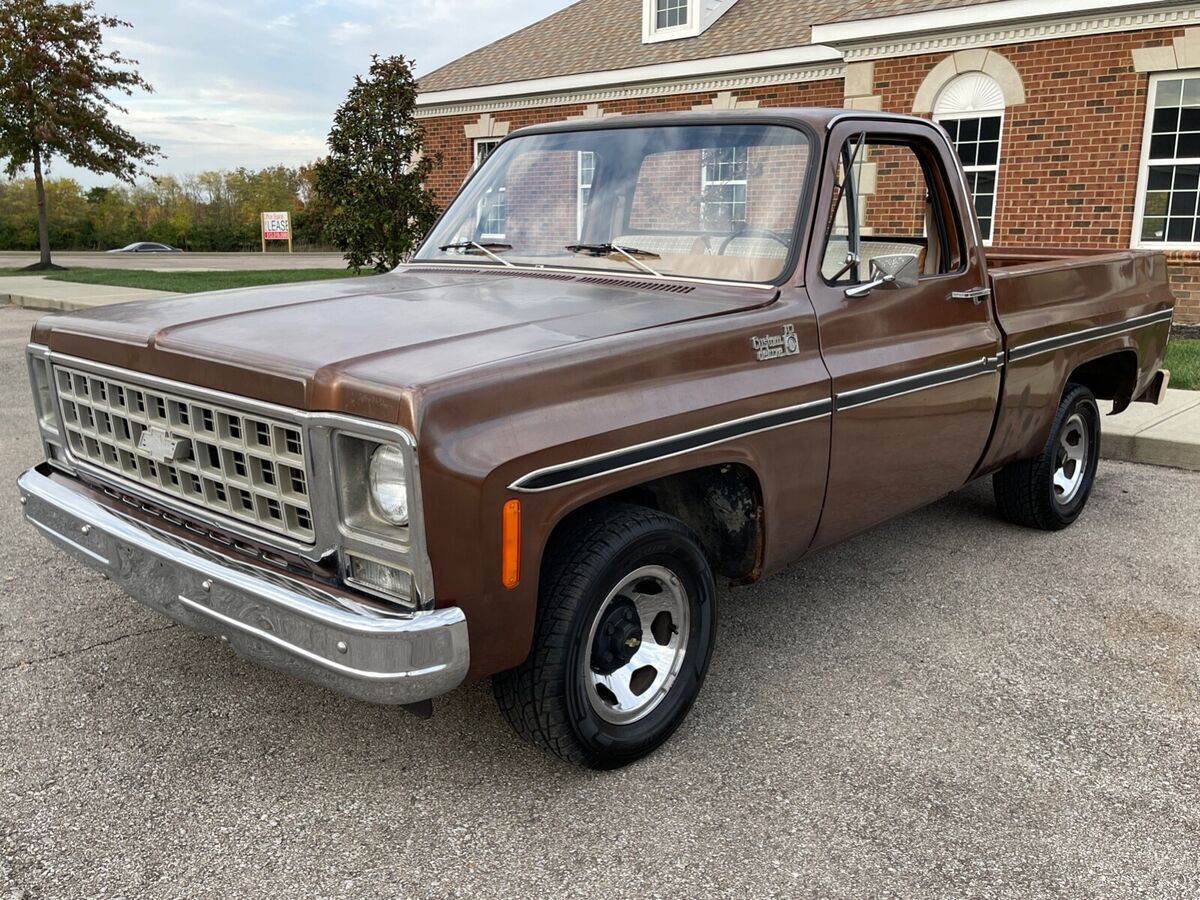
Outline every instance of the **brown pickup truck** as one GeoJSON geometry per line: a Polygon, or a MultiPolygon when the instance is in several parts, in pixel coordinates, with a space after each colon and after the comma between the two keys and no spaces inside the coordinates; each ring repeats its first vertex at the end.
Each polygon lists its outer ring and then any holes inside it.
{"type": "Polygon", "coordinates": [[[143,603],[259,661],[364,700],[430,711],[429,698],[489,675],[502,711],[518,733],[570,761],[594,767],[618,767],[667,740],[697,696],[716,643],[716,575],[741,585],[774,573],[808,554],[992,474],[999,513],[1019,525],[1059,530],[1079,517],[1094,482],[1100,440],[1098,400],[1158,401],[1167,381],[1160,367],[1174,310],[1163,257],[1142,251],[1097,254],[1030,250],[988,254],[976,218],[992,213],[942,130],[924,119],[833,110],[805,109],[620,118],[532,128],[510,135],[471,177],[411,262],[388,274],[350,280],[217,293],[46,317],[35,326],[27,355],[46,460],[18,480],[28,522],[143,603]]]}

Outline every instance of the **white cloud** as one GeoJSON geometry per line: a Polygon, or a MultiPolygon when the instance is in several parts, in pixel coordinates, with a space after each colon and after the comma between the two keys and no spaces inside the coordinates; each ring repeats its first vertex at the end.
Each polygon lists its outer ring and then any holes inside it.
{"type": "MultiPolygon", "coordinates": [[[[366,73],[371,55],[402,54],[415,62],[418,76],[567,5],[570,0],[527,0],[514,8],[513,0],[190,0],[186,3],[164,3],[160,0],[103,0],[102,11],[133,23],[133,28],[110,31],[107,43],[139,62],[138,71],[156,88],[154,94],[119,99],[130,113],[119,120],[139,138],[162,145],[169,157],[155,169],[164,174],[183,174],[205,168],[258,167],[277,163],[300,164],[321,156],[332,117],[356,75],[366,73]]],[[[76,172],[60,165],[56,170],[92,185],[112,179],[76,172]]]]}

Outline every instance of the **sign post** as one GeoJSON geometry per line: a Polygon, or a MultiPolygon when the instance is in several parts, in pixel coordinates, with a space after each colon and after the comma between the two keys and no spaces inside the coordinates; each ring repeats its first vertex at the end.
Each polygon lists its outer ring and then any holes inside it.
{"type": "Polygon", "coordinates": [[[289,212],[264,212],[261,216],[262,252],[266,253],[266,241],[271,240],[286,240],[288,244],[288,252],[292,253],[292,232],[289,212]]]}

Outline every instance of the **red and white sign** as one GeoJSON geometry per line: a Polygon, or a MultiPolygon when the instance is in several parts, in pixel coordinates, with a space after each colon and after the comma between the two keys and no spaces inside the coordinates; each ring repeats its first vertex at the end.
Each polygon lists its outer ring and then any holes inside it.
{"type": "Polygon", "coordinates": [[[291,240],[291,235],[290,217],[288,212],[263,212],[262,217],[262,234],[263,240],[291,240]]]}

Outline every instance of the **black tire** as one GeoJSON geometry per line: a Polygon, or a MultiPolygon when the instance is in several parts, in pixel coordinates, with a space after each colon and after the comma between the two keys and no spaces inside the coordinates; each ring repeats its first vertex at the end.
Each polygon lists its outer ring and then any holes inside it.
{"type": "Polygon", "coordinates": [[[1011,523],[1051,531],[1061,530],[1074,522],[1084,509],[1093,487],[1100,451],[1100,415],[1093,392],[1083,385],[1069,383],[1059,405],[1047,443],[1037,457],[1012,462],[993,475],[993,492],[1001,515],[1011,523]],[[1074,484],[1072,462],[1067,457],[1063,443],[1081,434],[1087,441],[1080,453],[1082,460],[1073,464],[1082,466],[1078,483],[1066,497],[1055,485],[1055,475],[1063,462],[1074,484]]]}
{"type": "MultiPolygon", "coordinates": [[[[702,685],[714,645],[716,626],[716,593],[711,569],[694,534],[679,520],[654,510],[613,502],[586,511],[565,526],[549,548],[542,569],[538,613],[530,656],[519,666],[493,677],[493,690],[503,715],[520,736],[573,764],[596,769],[614,769],[642,758],[666,741],[686,717],[702,685]],[[659,698],[637,721],[613,724],[597,710],[608,705],[595,686],[589,687],[594,665],[604,654],[597,651],[625,596],[609,597],[635,572],[650,570],[675,576],[670,601],[687,613],[679,624],[668,615],[668,631],[656,630],[676,645],[674,662],[662,670],[673,672],[652,695],[659,698]],[[678,636],[686,622],[686,639],[678,636]]],[[[630,586],[639,598],[644,584],[659,584],[652,578],[630,586]]],[[[622,715],[616,702],[607,715],[622,715]]],[[[629,623],[639,622],[636,603],[629,623]]],[[[634,646],[632,635],[621,646],[634,646]]],[[[646,638],[666,645],[653,635],[646,638]]]]}

